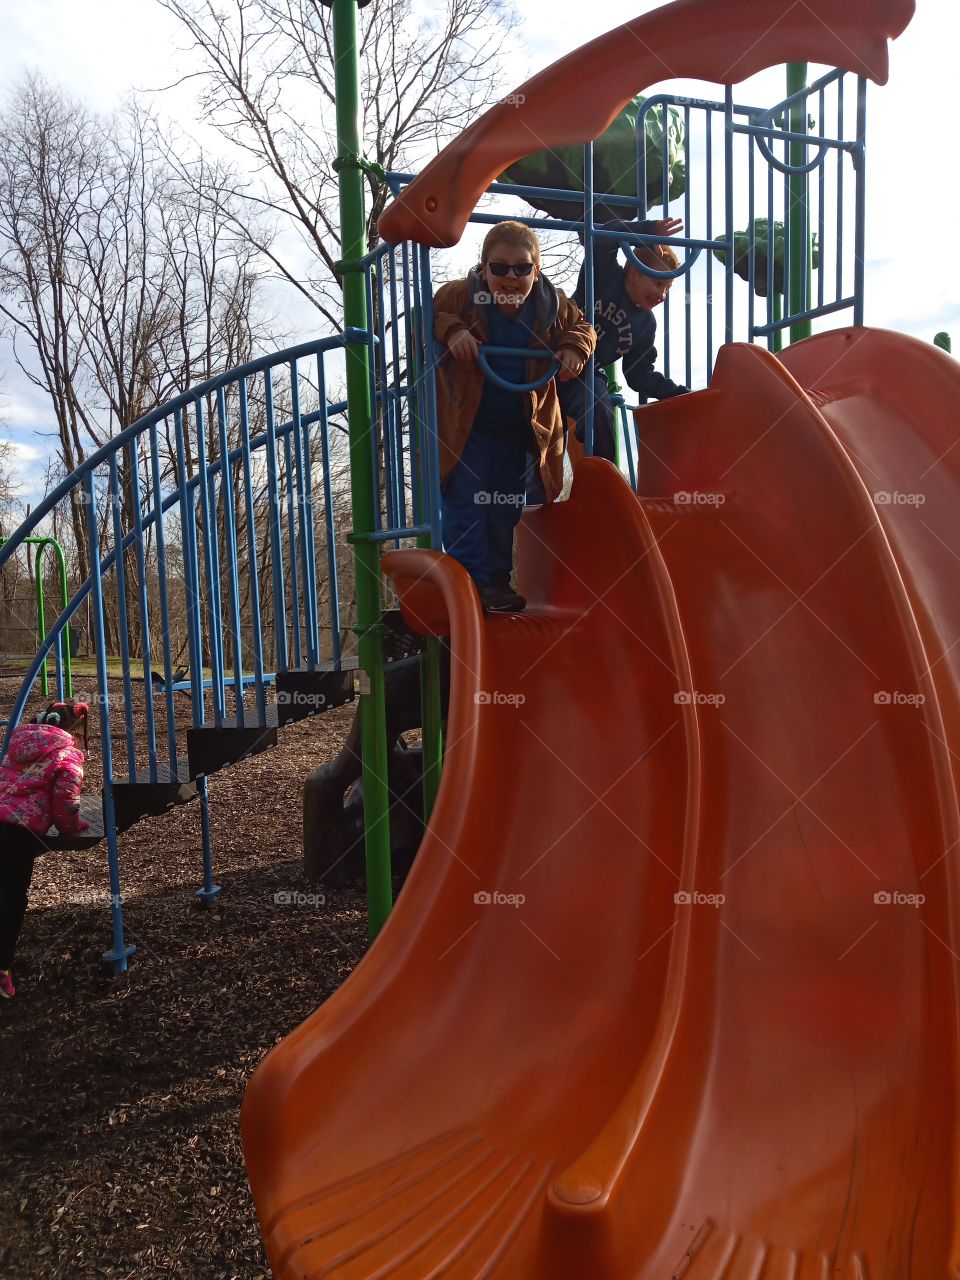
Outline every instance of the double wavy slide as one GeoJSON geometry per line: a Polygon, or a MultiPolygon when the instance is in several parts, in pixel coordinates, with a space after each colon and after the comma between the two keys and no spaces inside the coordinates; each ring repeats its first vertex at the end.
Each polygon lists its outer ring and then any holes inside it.
{"type": "Polygon", "coordinates": [[[960,684],[960,373],[948,355],[896,334],[852,328],[809,340],[778,359],[753,346],[723,348],[710,389],[642,410],[641,500],[605,461],[580,464],[569,501],[526,513],[519,532],[524,615],[484,618],[471,581],[456,562],[430,551],[393,552],[384,558],[410,624],[451,640],[452,684],[444,771],[435,810],[413,870],[380,937],[345,986],[268,1056],[249,1084],[242,1117],[247,1169],[276,1277],[367,1280],[935,1280],[960,1276],[956,1218],[960,684]]]}

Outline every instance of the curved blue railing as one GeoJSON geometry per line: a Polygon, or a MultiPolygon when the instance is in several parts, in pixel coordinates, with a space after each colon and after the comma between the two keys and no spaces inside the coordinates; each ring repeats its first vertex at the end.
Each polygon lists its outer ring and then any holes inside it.
{"type": "MultiPolygon", "coordinates": [[[[376,352],[381,376],[373,389],[384,453],[375,466],[376,491],[389,471],[391,537],[422,536],[424,513],[439,482],[423,470],[423,438],[436,431],[416,405],[427,401],[422,319],[396,289],[371,330],[352,330],[264,356],[194,386],[147,414],[98,449],[38,504],[0,550],[0,568],[53,512],[81,543],[90,570],[50,628],[14,695],[1,748],[22,717],[47,655],[58,652],[68,624],[89,601],[102,751],[104,832],[110,873],[114,944],[104,959],[120,971],[131,952],[123,937],[114,793],[118,781],[150,785],[183,777],[184,732],[206,726],[267,727],[267,695],[278,671],[344,666],[341,574],[348,548],[349,496],[347,451],[339,447],[344,400],[328,398],[328,388],[340,372],[331,362],[348,344],[363,342],[376,352]],[[107,648],[119,661],[120,689],[110,677],[107,648]],[[180,714],[174,689],[190,693],[189,715],[180,714]],[[183,646],[190,676],[174,683],[183,646]],[[381,343],[390,356],[394,379],[385,381],[381,343]],[[134,696],[135,671],[144,699],[134,696]]],[[[214,896],[205,778],[196,777],[202,811],[205,897],[214,896]]]]}

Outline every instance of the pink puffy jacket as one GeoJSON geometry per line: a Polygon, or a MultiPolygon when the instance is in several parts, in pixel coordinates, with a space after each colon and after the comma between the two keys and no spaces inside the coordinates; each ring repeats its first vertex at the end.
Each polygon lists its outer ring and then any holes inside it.
{"type": "Polygon", "coordinates": [[[53,725],[28,723],[18,726],[12,733],[7,753],[0,765],[0,822],[25,826],[43,836],[53,824],[62,834],[74,834],[89,827],[79,816],[79,801],[84,775],[84,756],[71,734],[53,725]]]}

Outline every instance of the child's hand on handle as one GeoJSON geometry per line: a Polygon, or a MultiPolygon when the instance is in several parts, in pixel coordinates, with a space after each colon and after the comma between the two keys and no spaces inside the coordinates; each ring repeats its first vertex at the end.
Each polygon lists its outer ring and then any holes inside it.
{"type": "Polygon", "coordinates": [[[454,360],[465,363],[478,360],[478,343],[471,333],[465,328],[461,328],[451,335],[448,341],[448,349],[454,360]]]}
{"type": "Polygon", "coordinates": [[[565,382],[578,378],[585,365],[585,361],[583,357],[578,351],[568,347],[562,347],[557,352],[557,357],[560,363],[560,368],[557,374],[558,381],[565,382]]]}

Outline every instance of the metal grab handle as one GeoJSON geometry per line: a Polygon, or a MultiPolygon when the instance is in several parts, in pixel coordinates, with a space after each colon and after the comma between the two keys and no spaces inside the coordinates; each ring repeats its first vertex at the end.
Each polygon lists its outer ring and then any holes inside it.
{"type": "Polygon", "coordinates": [[[639,246],[625,241],[620,241],[619,246],[624,253],[629,264],[642,273],[657,279],[675,279],[688,273],[701,254],[703,246],[690,246],[691,251],[675,270],[667,267],[662,270],[656,269],[638,259],[634,251],[639,246]]]}
{"type": "Polygon", "coordinates": [[[485,345],[478,348],[478,363],[485,377],[494,385],[505,391],[527,392],[539,389],[547,384],[556,375],[562,364],[556,357],[554,352],[540,349],[525,349],[485,345]],[[488,360],[489,355],[504,355],[521,356],[534,359],[547,359],[551,361],[551,366],[543,376],[529,383],[515,383],[507,380],[490,368],[488,360]]]}

